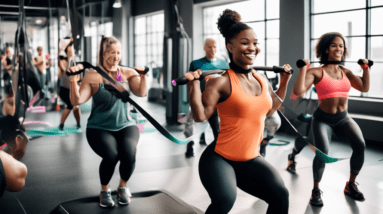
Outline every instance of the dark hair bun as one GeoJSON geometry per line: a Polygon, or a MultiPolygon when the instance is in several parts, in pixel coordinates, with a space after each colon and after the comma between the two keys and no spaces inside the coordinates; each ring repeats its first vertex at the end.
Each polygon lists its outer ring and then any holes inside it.
{"type": "Polygon", "coordinates": [[[218,19],[218,28],[221,33],[225,38],[228,36],[229,30],[233,25],[241,21],[241,17],[240,14],[235,11],[229,9],[225,9],[218,19]]]}

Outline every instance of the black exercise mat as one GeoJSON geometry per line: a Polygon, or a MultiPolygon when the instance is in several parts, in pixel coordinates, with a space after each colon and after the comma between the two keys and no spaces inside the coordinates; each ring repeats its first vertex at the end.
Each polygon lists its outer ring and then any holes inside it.
{"type": "Polygon", "coordinates": [[[177,197],[166,191],[163,190],[159,191],[150,191],[135,193],[132,194],[132,202],[128,205],[119,205],[117,202],[117,192],[115,191],[112,192],[112,197],[116,204],[114,207],[108,208],[103,208],[99,206],[99,196],[78,199],[62,203],[57,206],[50,214],[118,214],[122,213],[127,214],[163,214],[167,213],[188,214],[202,214],[203,212],[192,206],[186,203],[177,197]]]}

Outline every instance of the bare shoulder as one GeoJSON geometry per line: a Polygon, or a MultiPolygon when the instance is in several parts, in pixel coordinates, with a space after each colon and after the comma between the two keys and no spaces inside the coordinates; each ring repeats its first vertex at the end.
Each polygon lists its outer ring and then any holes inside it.
{"type": "Polygon", "coordinates": [[[92,69],[90,69],[86,74],[84,77],[84,81],[86,80],[87,82],[92,83],[98,83],[103,82],[102,77],[96,70],[92,69]]]}
{"type": "Polygon", "coordinates": [[[133,75],[137,75],[138,74],[137,71],[131,68],[125,67],[120,67],[121,73],[123,75],[128,77],[133,75]]]}
{"type": "Polygon", "coordinates": [[[346,74],[353,71],[351,71],[351,70],[341,65],[338,66],[346,73],[346,74]]]}
{"type": "Polygon", "coordinates": [[[229,84],[230,82],[229,76],[227,72],[222,75],[218,77],[213,77],[208,80],[206,84],[206,87],[211,87],[215,88],[219,90],[223,88],[229,84]]]}
{"type": "Polygon", "coordinates": [[[322,75],[322,67],[311,67],[313,68],[309,68],[307,71],[307,74],[312,75],[314,75],[316,77],[321,77],[322,75]]]}

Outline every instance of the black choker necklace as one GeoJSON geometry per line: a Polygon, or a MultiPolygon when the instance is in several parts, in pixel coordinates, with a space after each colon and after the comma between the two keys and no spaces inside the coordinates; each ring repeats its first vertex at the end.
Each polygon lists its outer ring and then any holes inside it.
{"type": "Polygon", "coordinates": [[[344,62],[345,61],[321,61],[318,63],[322,64],[326,64],[324,65],[329,64],[340,64],[344,62]]]}
{"type": "Polygon", "coordinates": [[[251,72],[252,70],[252,68],[245,70],[247,69],[244,69],[232,62],[230,62],[229,65],[231,69],[237,73],[239,73],[246,74],[251,72]]]}

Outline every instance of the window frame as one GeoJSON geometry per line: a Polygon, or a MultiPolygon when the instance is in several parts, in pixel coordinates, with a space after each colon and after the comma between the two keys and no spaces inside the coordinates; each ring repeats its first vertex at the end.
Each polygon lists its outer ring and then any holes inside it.
{"type": "MultiPolygon", "coordinates": [[[[165,19],[165,15],[164,10],[154,12],[140,15],[136,16],[133,17],[133,47],[134,45],[133,58],[134,64],[137,65],[137,58],[140,57],[145,56],[146,60],[145,60],[147,64],[150,64],[147,59],[152,59],[153,62],[157,57],[158,56],[162,56],[163,53],[163,41],[155,41],[158,43],[152,43],[151,38],[152,40],[152,35],[156,34],[160,34],[164,35],[165,31],[165,25],[163,31],[152,31],[148,32],[148,30],[152,27],[152,23],[151,22],[149,26],[147,21],[149,17],[151,17],[162,14],[165,19]],[[145,18],[145,34],[136,34],[136,20],[141,18],[145,18]],[[147,54],[151,52],[148,50],[153,50],[154,46],[158,46],[161,50],[162,47],[162,52],[158,55],[154,55],[153,58],[147,54]],[[136,42],[136,36],[139,35],[145,35],[145,44],[141,44],[137,45],[136,42]],[[135,48],[139,46],[141,47],[145,46],[145,55],[140,54],[139,56],[135,48]]],[[[160,63],[162,64],[162,57],[160,63]]]]}
{"type": "MultiPolygon", "coordinates": [[[[383,37],[383,34],[377,34],[371,35],[371,22],[372,24],[371,15],[372,9],[377,8],[383,8],[383,5],[375,6],[371,6],[371,0],[366,0],[366,4],[365,7],[351,9],[323,12],[314,13],[314,0],[309,0],[309,20],[310,26],[309,30],[310,38],[310,60],[313,60],[315,56],[314,53],[314,48],[312,45],[314,40],[318,40],[320,38],[314,38],[313,35],[315,24],[314,26],[314,21],[313,16],[348,12],[365,10],[366,14],[366,26],[364,35],[359,35],[343,36],[346,38],[356,38],[361,37],[365,38],[365,53],[364,57],[367,59],[371,59],[371,38],[376,37],[383,37]]],[[[374,99],[383,100],[383,95],[380,97],[372,96],[368,96],[368,92],[366,93],[360,92],[360,96],[352,95],[348,95],[352,99],[358,99],[362,98],[369,99],[374,99]]],[[[357,63],[357,61],[353,61],[345,60],[345,62],[350,63],[357,63]]],[[[374,65],[376,63],[383,64],[383,61],[374,61],[374,65]]]]}
{"type": "MultiPolygon", "coordinates": [[[[267,0],[264,0],[264,15],[263,19],[253,20],[255,21],[250,21],[242,22],[246,24],[259,23],[264,23],[264,31],[265,35],[264,40],[264,49],[260,50],[265,53],[264,64],[265,65],[267,65],[267,40],[276,40],[280,41],[280,34],[279,32],[278,38],[268,38],[267,33],[267,26],[268,26],[267,22],[272,21],[280,21],[280,17],[278,18],[267,18],[267,0]]],[[[244,0],[242,1],[230,2],[219,4],[206,6],[202,7],[202,15],[203,13],[204,14],[205,10],[206,9],[219,6],[232,4],[235,3],[248,1],[249,0],[244,0]]],[[[210,34],[206,34],[205,31],[205,23],[206,19],[204,15],[202,16],[203,21],[202,32],[202,38],[204,38],[207,36],[211,36],[222,35],[218,33],[210,34]]],[[[278,56],[278,65],[280,62],[280,60],[278,56]]],[[[280,53],[280,48],[279,46],[278,53],[280,53]]]]}

